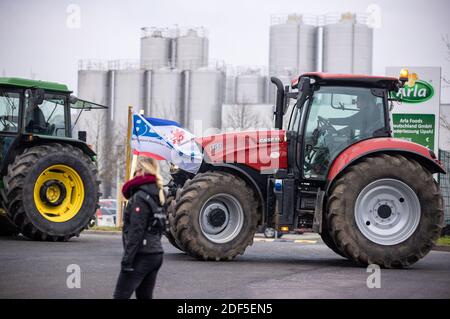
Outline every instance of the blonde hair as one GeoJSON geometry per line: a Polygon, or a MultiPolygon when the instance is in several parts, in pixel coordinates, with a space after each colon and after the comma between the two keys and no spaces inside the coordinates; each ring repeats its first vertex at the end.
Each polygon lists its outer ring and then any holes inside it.
{"type": "Polygon", "coordinates": [[[159,197],[160,203],[162,206],[165,202],[165,197],[163,189],[163,179],[161,175],[160,174],[160,168],[157,160],[156,160],[152,158],[142,156],[138,156],[137,162],[136,165],[136,170],[141,170],[146,174],[150,174],[155,176],[156,178],[156,184],[159,189],[159,197]]]}

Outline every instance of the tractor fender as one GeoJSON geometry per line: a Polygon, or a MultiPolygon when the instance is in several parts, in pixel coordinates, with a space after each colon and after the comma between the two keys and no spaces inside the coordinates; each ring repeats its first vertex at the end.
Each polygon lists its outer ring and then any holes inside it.
{"type": "Polygon", "coordinates": [[[77,139],[71,138],[58,137],[39,135],[33,135],[33,139],[26,138],[24,142],[26,146],[35,145],[39,145],[52,143],[69,144],[80,149],[87,155],[92,159],[95,159],[96,153],[90,148],[88,144],[83,141],[77,139]]]}
{"type": "Polygon", "coordinates": [[[327,193],[333,181],[348,167],[364,157],[376,154],[401,154],[407,157],[414,159],[432,173],[439,173],[446,174],[446,172],[437,158],[433,151],[421,145],[411,142],[399,139],[391,138],[375,138],[373,139],[363,140],[348,147],[337,156],[330,167],[327,177],[327,193]]]}
{"type": "Polygon", "coordinates": [[[266,211],[265,198],[264,194],[262,190],[266,191],[267,185],[267,179],[268,175],[264,175],[252,169],[241,164],[235,163],[217,163],[213,164],[207,164],[202,166],[199,172],[212,171],[219,171],[228,172],[236,175],[240,177],[246,181],[255,190],[257,197],[261,204],[261,222],[263,225],[265,221],[266,211]]]}
{"type": "Polygon", "coordinates": [[[85,142],[78,140],[70,138],[65,138],[48,136],[38,135],[20,134],[15,137],[9,148],[8,153],[5,159],[1,162],[0,169],[0,173],[3,177],[6,174],[8,165],[13,162],[16,156],[22,152],[26,148],[53,143],[69,144],[82,150],[86,154],[94,161],[96,161],[96,154],[85,142]]]}

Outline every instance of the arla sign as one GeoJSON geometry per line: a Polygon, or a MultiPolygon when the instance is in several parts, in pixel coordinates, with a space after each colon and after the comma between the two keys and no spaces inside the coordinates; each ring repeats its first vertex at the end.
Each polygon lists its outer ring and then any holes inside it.
{"type": "Polygon", "coordinates": [[[426,101],[433,97],[434,93],[434,89],[432,85],[422,80],[417,80],[412,87],[407,84],[396,93],[394,93],[394,98],[404,103],[421,103],[426,101]]]}

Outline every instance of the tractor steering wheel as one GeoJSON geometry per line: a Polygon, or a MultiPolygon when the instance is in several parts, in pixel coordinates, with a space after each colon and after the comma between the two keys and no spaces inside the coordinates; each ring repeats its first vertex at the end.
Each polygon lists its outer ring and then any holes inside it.
{"type": "Polygon", "coordinates": [[[328,119],[324,118],[325,117],[318,116],[318,128],[322,131],[328,130],[333,133],[337,133],[338,132],[331,123],[328,119]]]}

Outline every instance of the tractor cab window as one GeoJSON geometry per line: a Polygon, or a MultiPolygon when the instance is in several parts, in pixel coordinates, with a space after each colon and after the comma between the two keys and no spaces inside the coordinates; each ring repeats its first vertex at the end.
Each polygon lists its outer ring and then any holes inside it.
{"type": "Polygon", "coordinates": [[[386,128],[383,98],[373,95],[369,88],[346,87],[320,87],[314,94],[307,121],[304,142],[304,177],[324,179],[331,164],[338,154],[350,145],[364,139],[379,135],[386,128]]]}
{"type": "Polygon", "coordinates": [[[25,131],[29,133],[39,134],[53,136],[66,136],[66,123],[65,118],[66,102],[67,96],[55,94],[46,94],[43,103],[39,105],[33,104],[32,99],[27,106],[25,117],[25,131]]]}
{"type": "Polygon", "coordinates": [[[19,124],[18,116],[20,104],[20,93],[14,92],[9,92],[6,90],[0,89],[0,132],[11,132],[13,133],[18,132],[18,122],[19,124]]]}

